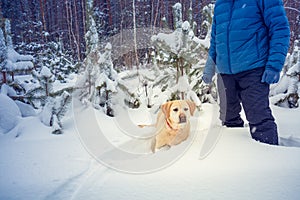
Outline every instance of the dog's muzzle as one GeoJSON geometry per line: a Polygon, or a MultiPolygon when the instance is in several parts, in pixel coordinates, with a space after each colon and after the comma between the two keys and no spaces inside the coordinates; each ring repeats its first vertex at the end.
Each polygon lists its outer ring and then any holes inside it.
{"type": "Polygon", "coordinates": [[[179,123],[186,123],[187,121],[186,115],[182,114],[180,114],[179,117],[179,123]]]}

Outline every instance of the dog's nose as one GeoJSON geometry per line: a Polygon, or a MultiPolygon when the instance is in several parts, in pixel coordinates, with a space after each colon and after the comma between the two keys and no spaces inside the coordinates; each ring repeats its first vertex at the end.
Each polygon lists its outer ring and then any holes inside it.
{"type": "Polygon", "coordinates": [[[179,117],[179,123],[186,123],[187,119],[185,114],[180,114],[179,117]]]}

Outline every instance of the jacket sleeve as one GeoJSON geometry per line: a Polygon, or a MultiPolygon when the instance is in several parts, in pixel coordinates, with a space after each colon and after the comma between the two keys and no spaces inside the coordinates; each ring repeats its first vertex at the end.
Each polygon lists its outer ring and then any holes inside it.
{"type": "Polygon", "coordinates": [[[215,74],[216,52],[215,38],[216,34],[215,19],[214,15],[213,18],[211,33],[210,46],[208,54],[208,57],[205,66],[204,70],[204,74],[210,75],[213,76],[215,74]]]}
{"type": "Polygon", "coordinates": [[[209,55],[214,62],[215,64],[216,62],[216,42],[215,44],[216,40],[215,42],[216,34],[216,27],[215,16],[213,16],[213,19],[211,33],[211,37],[210,44],[209,55]]]}
{"type": "Polygon", "coordinates": [[[284,64],[285,58],[288,51],[290,38],[290,33],[289,24],[284,8],[282,0],[262,0],[262,7],[264,22],[268,29],[269,45],[269,55],[268,60],[266,65],[266,69],[268,69],[279,72],[282,68],[284,64]]]}

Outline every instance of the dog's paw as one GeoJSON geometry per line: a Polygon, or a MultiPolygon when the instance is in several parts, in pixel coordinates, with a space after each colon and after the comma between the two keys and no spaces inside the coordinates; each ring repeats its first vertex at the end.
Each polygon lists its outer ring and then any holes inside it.
{"type": "Polygon", "coordinates": [[[170,149],[172,147],[169,145],[165,145],[159,148],[152,149],[152,152],[155,153],[161,151],[166,151],[170,149]]]}

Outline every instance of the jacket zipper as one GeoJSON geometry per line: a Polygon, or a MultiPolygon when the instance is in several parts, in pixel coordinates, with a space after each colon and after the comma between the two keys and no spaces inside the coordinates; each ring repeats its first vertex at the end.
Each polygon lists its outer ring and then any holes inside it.
{"type": "Polygon", "coordinates": [[[231,3],[230,16],[228,25],[227,30],[227,44],[228,60],[228,65],[230,73],[232,74],[231,61],[230,52],[229,43],[230,45],[229,38],[229,34],[231,27],[232,14],[234,6],[234,2],[236,1],[233,0],[231,3]]]}

